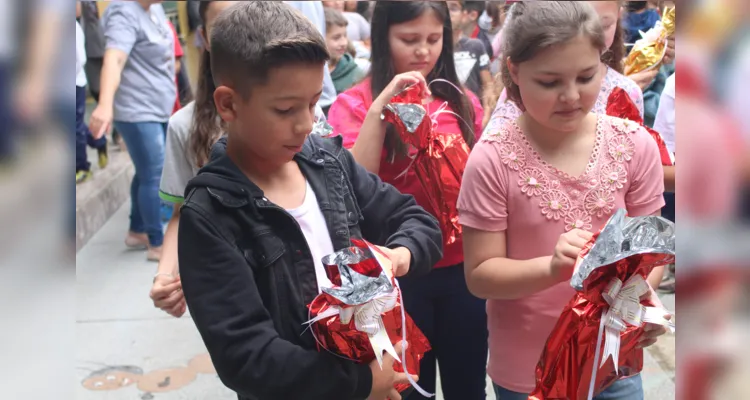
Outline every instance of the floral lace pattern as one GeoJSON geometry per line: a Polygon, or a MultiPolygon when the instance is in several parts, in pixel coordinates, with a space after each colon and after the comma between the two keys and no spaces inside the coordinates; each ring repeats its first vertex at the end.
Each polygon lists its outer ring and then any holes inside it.
{"type": "Polygon", "coordinates": [[[517,186],[524,197],[538,204],[540,212],[548,221],[563,221],[566,231],[577,229],[591,230],[594,218],[605,218],[613,212],[616,204],[616,193],[627,190],[629,182],[627,164],[633,159],[635,147],[632,137],[640,128],[637,124],[616,118],[600,115],[597,122],[596,140],[588,163],[582,176],[574,177],[545,162],[535,150],[515,121],[506,121],[491,133],[486,132],[481,141],[490,141],[498,143],[500,158],[504,166],[518,173],[517,186]]]}

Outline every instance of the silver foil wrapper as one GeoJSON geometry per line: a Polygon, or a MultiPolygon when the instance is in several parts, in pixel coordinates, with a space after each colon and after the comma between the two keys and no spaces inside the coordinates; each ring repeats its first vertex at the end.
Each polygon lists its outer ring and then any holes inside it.
{"type": "Polygon", "coordinates": [[[397,103],[387,104],[386,107],[400,118],[409,132],[414,133],[421,123],[427,114],[426,110],[423,106],[416,104],[397,103]]]}
{"type": "Polygon", "coordinates": [[[570,281],[571,286],[578,291],[582,291],[584,282],[595,269],[612,264],[628,257],[639,254],[654,253],[675,256],[675,227],[673,223],[661,217],[655,216],[627,217],[625,209],[618,209],[603,228],[589,252],[580,261],[570,281]]]}
{"type": "Polygon", "coordinates": [[[314,123],[313,129],[310,135],[315,135],[320,136],[326,138],[332,136],[333,132],[333,127],[324,119],[320,119],[314,123]]]}
{"type": "Polygon", "coordinates": [[[322,261],[324,265],[336,265],[340,274],[341,282],[341,286],[320,289],[325,293],[350,306],[354,306],[366,303],[380,296],[389,294],[393,292],[394,286],[384,270],[376,277],[372,277],[361,274],[351,268],[350,265],[357,264],[369,259],[379,264],[376,258],[369,249],[365,250],[357,247],[350,247],[324,257],[322,261]]]}

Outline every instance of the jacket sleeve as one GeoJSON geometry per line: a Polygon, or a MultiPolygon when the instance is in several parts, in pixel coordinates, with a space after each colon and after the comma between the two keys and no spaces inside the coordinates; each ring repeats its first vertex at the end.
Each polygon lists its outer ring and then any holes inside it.
{"type": "Polygon", "coordinates": [[[252,270],[241,253],[232,242],[226,239],[199,205],[187,203],[182,209],[178,237],[178,252],[181,278],[186,301],[195,324],[208,350],[221,381],[241,396],[253,399],[365,399],[371,391],[372,375],[368,365],[360,365],[336,357],[324,351],[307,350],[279,337],[271,318],[261,299],[252,270]]]}
{"type": "Polygon", "coordinates": [[[405,247],[410,250],[412,257],[408,277],[427,274],[442,257],[442,234],[436,218],[419,206],[413,196],[403,194],[390,184],[385,183],[376,175],[371,173],[357,163],[349,151],[342,148],[341,153],[348,167],[348,174],[353,187],[354,194],[363,214],[362,232],[365,239],[379,245],[383,245],[388,248],[405,247]]]}

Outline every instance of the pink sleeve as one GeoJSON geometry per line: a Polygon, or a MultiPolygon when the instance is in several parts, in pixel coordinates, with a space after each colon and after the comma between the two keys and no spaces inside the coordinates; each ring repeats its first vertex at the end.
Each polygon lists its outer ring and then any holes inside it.
{"type": "Polygon", "coordinates": [[[501,56],[502,34],[503,33],[502,29],[499,30],[495,36],[492,42],[492,46],[494,58],[496,59],[500,57],[501,56]]]}
{"type": "Polygon", "coordinates": [[[635,147],[634,156],[630,164],[629,178],[631,183],[625,198],[626,207],[630,217],[657,214],[665,203],[663,198],[664,188],[664,174],[658,147],[656,143],[647,131],[641,127],[632,137],[635,147]]]}
{"type": "Polygon", "coordinates": [[[359,132],[367,114],[369,106],[366,105],[361,92],[357,86],[345,92],[340,94],[329,109],[328,117],[328,121],[334,129],[334,133],[343,136],[343,146],[349,150],[353,147],[357,139],[359,132]]]}
{"type": "Polygon", "coordinates": [[[482,105],[477,96],[469,90],[466,90],[465,93],[469,98],[474,109],[475,118],[473,122],[474,122],[474,126],[475,136],[478,141],[482,135],[483,131],[483,126],[484,110],[482,105]]]}
{"type": "Polygon", "coordinates": [[[498,143],[485,141],[477,143],[470,155],[464,173],[458,201],[459,221],[461,225],[484,231],[500,232],[507,229],[507,183],[508,179],[505,169],[497,166],[504,166],[500,160],[498,143]]]}

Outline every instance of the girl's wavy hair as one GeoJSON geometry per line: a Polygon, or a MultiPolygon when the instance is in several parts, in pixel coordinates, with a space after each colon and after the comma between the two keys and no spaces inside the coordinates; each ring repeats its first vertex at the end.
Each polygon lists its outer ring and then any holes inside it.
{"type": "MultiPolygon", "coordinates": [[[[626,50],[624,38],[624,28],[622,22],[622,18],[617,19],[615,34],[612,46],[603,53],[601,58],[602,62],[609,66],[612,69],[620,73],[624,73],[624,61],[626,54],[626,50]]],[[[623,0],[616,1],[619,10],[624,3],[623,0]]]]}
{"type": "MultiPolygon", "coordinates": [[[[219,117],[217,113],[213,96],[216,89],[210,61],[210,51],[204,47],[200,60],[198,81],[194,105],[194,110],[189,139],[189,155],[193,158],[195,165],[199,168],[208,163],[212,145],[223,135],[219,117]]],[[[206,30],[206,16],[208,8],[215,1],[201,1],[199,7],[199,13],[202,23],[200,28],[205,42],[209,36],[206,30]]]]}
{"type": "MultiPolygon", "coordinates": [[[[578,1],[524,1],[514,3],[510,9],[504,26],[502,49],[503,57],[514,64],[518,64],[532,59],[545,49],[570,41],[581,35],[590,39],[592,44],[604,55],[606,48],[605,37],[598,15],[591,5],[586,2],[578,1]]],[[[507,91],[508,98],[519,106],[519,108],[524,109],[518,86],[513,82],[507,62],[503,60],[501,64],[503,84],[507,91]]]]}
{"type": "MultiPolygon", "coordinates": [[[[430,11],[434,12],[443,23],[443,44],[440,55],[434,68],[425,78],[429,82],[439,78],[450,82],[462,88],[455,68],[453,42],[453,32],[448,7],[445,1],[380,1],[375,4],[372,20],[371,87],[373,99],[377,97],[396,75],[391,54],[389,31],[391,26],[413,20],[430,11]]],[[[474,124],[475,114],[474,109],[464,90],[460,92],[446,82],[438,82],[429,88],[435,97],[445,100],[454,112],[460,116],[470,126],[458,121],[464,139],[471,148],[475,142],[474,124]]],[[[407,156],[407,147],[393,128],[389,126],[386,131],[385,146],[388,161],[407,156]]]]}

